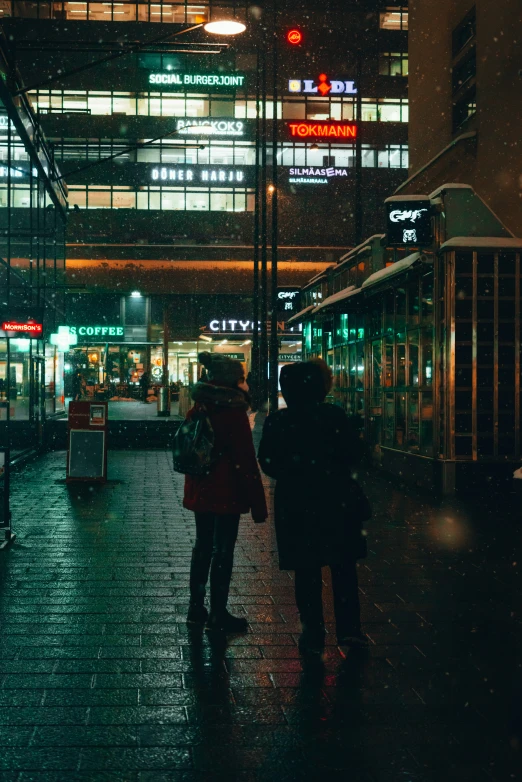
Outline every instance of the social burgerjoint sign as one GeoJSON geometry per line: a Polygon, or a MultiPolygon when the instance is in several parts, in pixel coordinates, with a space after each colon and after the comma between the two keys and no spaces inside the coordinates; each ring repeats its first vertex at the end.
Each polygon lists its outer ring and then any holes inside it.
{"type": "Polygon", "coordinates": [[[223,90],[233,90],[243,88],[246,82],[246,78],[244,74],[232,73],[195,73],[173,72],[156,72],[148,74],[148,85],[155,86],[161,88],[167,87],[180,90],[199,88],[205,88],[205,91],[214,89],[223,90]]]}

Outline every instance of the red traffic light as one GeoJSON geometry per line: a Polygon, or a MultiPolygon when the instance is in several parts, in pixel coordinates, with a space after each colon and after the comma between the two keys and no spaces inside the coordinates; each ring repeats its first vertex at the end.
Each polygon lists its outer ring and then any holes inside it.
{"type": "Polygon", "coordinates": [[[286,38],[288,42],[293,45],[298,45],[302,42],[303,36],[300,30],[296,29],[292,29],[287,32],[286,38]]]}

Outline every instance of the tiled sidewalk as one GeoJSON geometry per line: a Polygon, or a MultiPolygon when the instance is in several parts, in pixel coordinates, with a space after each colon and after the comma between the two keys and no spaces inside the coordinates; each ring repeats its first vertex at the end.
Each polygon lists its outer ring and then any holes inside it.
{"type": "Polygon", "coordinates": [[[372,642],[369,655],[343,659],[330,634],[324,668],[302,665],[296,645],[299,630],[290,574],[277,570],[273,527],[242,520],[231,599],[233,610],[249,617],[250,634],[230,639],[227,647],[213,646],[203,632],[189,633],[184,621],[188,597],[188,573],[194,530],[191,514],[181,507],[182,478],[172,472],[170,454],[160,451],[110,452],[110,484],[103,488],[67,488],[64,483],[64,453],[50,453],[14,477],[12,508],[18,540],[10,550],[0,553],[0,780],[4,782],[102,780],[142,782],[345,780],[356,782],[474,782],[515,779],[520,771],[507,740],[507,704],[520,657],[519,529],[496,514],[473,518],[459,505],[436,508],[379,480],[374,487],[376,514],[371,529],[369,559],[359,566],[364,622],[372,642]]]}

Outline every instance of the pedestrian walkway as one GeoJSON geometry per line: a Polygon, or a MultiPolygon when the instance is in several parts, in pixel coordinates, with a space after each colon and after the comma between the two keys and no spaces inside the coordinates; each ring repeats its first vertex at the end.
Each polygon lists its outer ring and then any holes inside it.
{"type": "Polygon", "coordinates": [[[273,525],[255,525],[247,518],[242,519],[230,602],[234,611],[248,617],[250,632],[221,645],[185,625],[189,566],[194,530],[191,514],[182,508],[182,477],[172,473],[170,453],[162,451],[110,452],[109,484],[102,488],[64,485],[64,453],[49,453],[13,477],[13,520],[18,537],[14,546],[0,554],[0,779],[4,782],[75,782],[79,780],[134,782],[281,782],[317,780],[360,782],[483,782],[521,778],[507,736],[507,706],[520,659],[520,529],[496,513],[473,516],[461,505],[436,506],[379,479],[373,494],[376,514],[370,530],[370,555],[359,567],[364,626],[372,643],[368,654],[343,656],[334,643],[331,606],[328,611],[328,642],[324,665],[303,665],[296,646],[299,626],[294,605],[291,574],[277,570],[273,525]]]}

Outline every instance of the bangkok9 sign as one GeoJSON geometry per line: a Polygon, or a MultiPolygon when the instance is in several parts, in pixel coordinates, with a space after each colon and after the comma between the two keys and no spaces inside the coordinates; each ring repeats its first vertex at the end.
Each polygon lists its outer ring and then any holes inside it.
{"type": "Polygon", "coordinates": [[[286,123],[288,134],[292,140],[298,140],[307,139],[330,141],[345,143],[354,142],[357,134],[357,125],[353,123],[329,121],[291,121],[286,123]]]}

